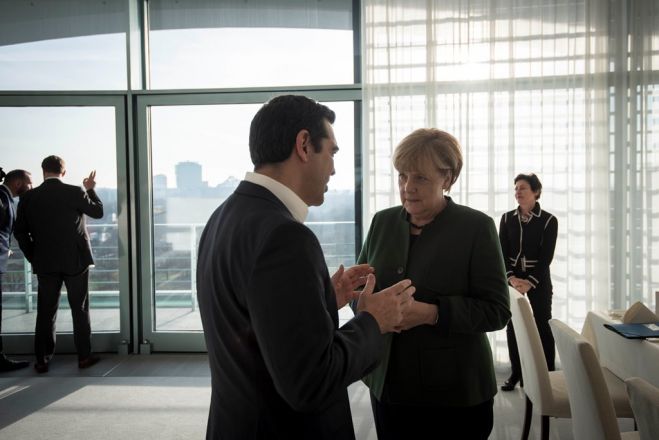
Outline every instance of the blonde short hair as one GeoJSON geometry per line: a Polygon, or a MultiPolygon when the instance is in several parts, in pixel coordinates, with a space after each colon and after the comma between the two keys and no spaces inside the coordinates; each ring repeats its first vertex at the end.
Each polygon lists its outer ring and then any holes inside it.
{"type": "Polygon", "coordinates": [[[447,132],[433,128],[422,128],[414,131],[405,137],[396,148],[393,155],[393,165],[399,172],[410,171],[421,172],[428,169],[428,163],[441,173],[448,173],[451,177],[448,189],[456,182],[462,168],[463,162],[460,144],[456,138],[447,132]]]}

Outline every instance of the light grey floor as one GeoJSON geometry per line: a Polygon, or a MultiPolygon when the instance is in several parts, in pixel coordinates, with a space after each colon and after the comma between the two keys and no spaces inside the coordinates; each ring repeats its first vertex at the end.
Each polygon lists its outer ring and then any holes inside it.
{"type": "MultiPolygon", "coordinates": [[[[143,440],[204,439],[210,391],[210,376],[206,354],[111,355],[102,355],[102,362],[87,370],[78,370],[75,356],[58,355],[52,360],[50,373],[38,376],[31,367],[11,373],[0,373],[0,439],[52,439],[121,440],[138,439],[143,440]]],[[[522,392],[518,389],[513,392],[499,392],[495,399],[495,425],[490,439],[520,439],[524,408],[522,392]]],[[[349,387],[355,429],[358,440],[376,440],[367,389],[359,382],[349,387]]],[[[572,439],[570,420],[551,420],[551,439],[572,439]]],[[[534,416],[531,438],[539,438],[539,416],[534,416]]],[[[620,426],[627,431],[632,429],[631,422],[625,419],[620,426]]],[[[497,373],[499,384],[505,379],[506,373],[503,369],[497,373]]]]}

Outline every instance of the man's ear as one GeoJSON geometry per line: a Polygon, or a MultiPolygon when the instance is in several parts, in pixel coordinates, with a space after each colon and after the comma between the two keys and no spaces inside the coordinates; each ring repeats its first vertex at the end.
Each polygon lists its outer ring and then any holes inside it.
{"type": "Polygon", "coordinates": [[[309,158],[311,146],[311,139],[309,131],[305,129],[299,131],[296,137],[295,146],[295,152],[298,156],[302,162],[308,162],[309,158]]]}

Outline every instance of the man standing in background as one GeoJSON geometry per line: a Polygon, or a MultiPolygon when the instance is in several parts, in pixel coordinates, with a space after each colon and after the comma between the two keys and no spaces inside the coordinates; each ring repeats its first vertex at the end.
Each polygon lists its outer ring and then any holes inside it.
{"type": "Polygon", "coordinates": [[[38,373],[45,373],[50,368],[48,364],[55,351],[55,323],[62,285],[66,285],[68,299],[73,319],[74,342],[78,353],[78,368],[89,368],[100,360],[91,354],[91,331],[89,311],[89,294],[88,285],[89,267],[94,264],[89,237],[86,228],[85,215],[98,219],[103,217],[103,206],[95,191],[95,170],[83,182],[84,191],[80,187],[63,183],[61,179],[66,174],[65,161],[57,156],[48,156],[41,163],[45,182],[24,194],[19,205],[15,229],[15,235],[26,258],[31,263],[38,280],[38,301],[35,334],[35,368],[38,373]]]}
{"type": "MultiPolygon", "coordinates": [[[[13,231],[16,214],[16,210],[13,199],[20,196],[32,188],[31,174],[24,170],[13,170],[6,174],[0,169],[0,182],[5,181],[0,187],[0,334],[2,325],[2,282],[3,275],[7,270],[7,265],[10,254],[11,235],[13,231]]],[[[26,367],[30,364],[26,361],[15,361],[7,358],[4,353],[2,338],[0,337],[0,372],[6,372],[15,370],[26,367]]]]}

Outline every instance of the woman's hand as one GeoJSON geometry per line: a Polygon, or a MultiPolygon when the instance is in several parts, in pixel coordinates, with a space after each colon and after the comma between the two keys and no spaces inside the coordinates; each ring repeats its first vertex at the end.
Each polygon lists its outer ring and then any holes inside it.
{"type": "Polygon", "coordinates": [[[416,301],[412,298],[409,306],[405,311],[403,315],[403,319],[399,327],[396,328],[397,333],[403,330],[407,330],[420,325],[434,325],[437,321],[438,313],[438,309],[437,305],[416,301]]]}
{"type": "Polygon", "coordinates": [[[510,277],[508,281],[511,286],[516,289],[517,289],[517,287],[521,285],[524,281],[523,279],[513,276],[511,277],[510,277]]]}
{"type": "Polygon", "coordinates": [[[516,289],[520,294],[524,295],[530,290],[534,287],[533,286],[528,280],[515,277],[511,277],[510,281],[509,281],[512,287],[516,289]]]}

